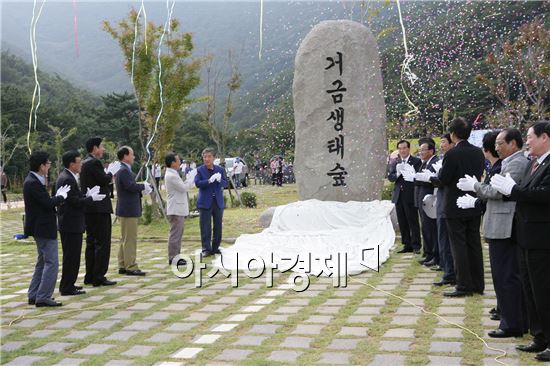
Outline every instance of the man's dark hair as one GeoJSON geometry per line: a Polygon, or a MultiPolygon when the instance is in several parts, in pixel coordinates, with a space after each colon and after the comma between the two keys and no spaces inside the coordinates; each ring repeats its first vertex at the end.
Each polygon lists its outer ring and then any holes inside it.
{"type": "Polygon", "coordinates": [[[90,153],[93,151],[94,146],[95,146],[99,147],[102,141],[102,138],[98,137],[94,137],[87,140],[85,145],[86,147],[87,152],[90,153]]]}
{"type": "Polygon", "coordinates": [[[46,164],[48,161],[49,155],[47,152],[43,151],[35,151],[30,155],[29,162],[30,170],[34,172],[38,172],[42,164],[46,164]]]}
{"type": "Polygon", "coordinates": [[[550,122],[546,121],[539,121],[541,122],[537,122],[531,126],[536,136],[539,137],[544,133],[546,133],[550,138],[550,122]]]}
{"type": "Polygon", "coordinates": [[[397,144],[398,145],[396,145],[398,149],[399,147],[399,145],[403,143],[406,143],[407,147],[410,148],[410,142],[406,140],[402,139],[404,140],[400,140],[397,144]]]}
{"type": "Polygon", "coordinates": [[[508,128],[504,130],[501,132],[505,132],[504,141],[505,139],[506,143],[510,143],[512,140],[516,141],[516,145],[520,150],[523,146],[523,141],[521,133],[518,129],[514,128],[508,128]]]}
{"type": "Polygon", "coordinates": [[[449,133],[447,133],[445,134],[442,136],[441,135],[441,139],[446,139],[450,145],[452,142],[452,141],[449,133]]]}
{"type": "Polygon", "coordinates": [[[499,157],[495,147],[496,141],[496,139],[500,131],[489,131],[483,136],[482,143],[483,150],[487,152],[490,152],[493,157],[497,158],[499,157]]]}
{"type": "Polygon", "coordinates": [[[423,145],[421,144],[426,144],[428,145],[428,149],[433,151],[434,155],[436,151],[436,145],[434,140],[430,137],[424,137],[419,139],[419,146],[423,145]]]}
{"type": "Polygon", "coordinates": [[[171,164],[176,161],[177,155],[178,154],[172,153],[168,153],[165,158],[165,166],[166,168],[170,168],[171,164]]]}
{"type": "Polygon", "coordinates": [[[472,124],[468,122],[462,117],[457,117],[459,118],[456,118],[452,121],[451,122],[449,126],[449,132],[450,134],[454,133],[457,137],[458,138],[462,140],[467,140],[470,136],[472,129],[472,124]]]}
{"type": "Polygon", "coordinates": [[[72,163],[76,162],[76,158],[80,157],[80,153],[78,151],[72,150],[70,151],[68,151],[63,154],[62,159],[64,167],[68,169],[71,163],[72,163]]]}
{"type": "Polygon", "coordinates": [[[119,161],[122,161],[125,156],[130,154],[130,148],[127,146],[123,146],[119,148],[117,152],[117,157],[119,161]]]}

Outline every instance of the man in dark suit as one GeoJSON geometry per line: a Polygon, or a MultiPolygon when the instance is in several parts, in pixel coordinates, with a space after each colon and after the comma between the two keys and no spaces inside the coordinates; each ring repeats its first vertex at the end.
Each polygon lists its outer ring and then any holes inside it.
{"type": "Polygon", "coordinates": [[[41,151],[36,151],[31,154],[29,161],[30,165],[30,172],[23,184],[23,191],[25,210],[24,232],[26,236],[33,236],[37,247],[38,257],[33,276],[27,293],[28,303],[37,307],[52,307],[61,306],[62,303],[54,301],[52,297],[58,273],[58,253],[56,212],[55,208],[64,202],[70,189],[69,185],[60,187],[53,198],[49,196],[46,187],[46,179],[51,163],[48,159],[48,153],[41,151]]]}
{"type": "Polygon", "coordinates": [[[526,300],[530,331],[534,338],[533,342],[527,345],[516,346],[518,350],[529,352],[539,352],[535,358],[540,361],[550,362],[550,295],[550,267],[549,263],[550,255],[550,122],[538,122],[528,129],[527,140],[530,155],[534,157],[528,167],[520,184],[516,184],[513,178],[508,174],[504,177],[496,174],[491,181],[491,186],[511,200],[516,201],[515,225],[517,241],[520,247],[520,273],[526,300]]]}
{"type": "Polygon", "coordinates": [[[215,156],[215,151],[211,148],[207,148],[203,150],[202,155],[204,164],[197,169],[197,174],[195,177],[195,184],[199,189],[197,204],[200,215],[200,225],[202,248],[202,253],[204,257],[210,256],[216,254],[221,254],[219,248],[222,237],[222,223],[224,204],[223,189],[229,185],[223,168],[213,164],[215,156]],[[212,229],[212,220],[213,218],[214,224],[212,229]],[[212,232],[213,230],[213,241],[212,238],[212,232]]]}
{"type": "Polygon", "coordinates": [[[400,140],[397,145],[399,152],[399,156],[395,163],[391,165],[388,176],[388,180],[395,183],[394,189],[392,195],[392,201],[395,205],[400,232],[404,247],[399,253],[413,252],[420,253],[421,242],[417,208],[415,207],[414,190],[414,174],[419,171],[422,164],[420,159],[410,155],[410,142],[405,140],[400,140]]]}
{"type": "Polygon", "coordinates": [[[423,240],[423,250],[424,258],[419,261],[419,263],[429,267],[434,266],[439,264],[439,256],[437,232],[437,224],[436,219],[428,216],[423,207],[423,203],[425,196],[434,194],[434,185],[429,181],[429,177],[434,171],[433,166],[439,159],[435,154],[435,141],[430,138],[424,138],[419,140],[420,146],[419,150],[422,163],[420,168],[420,172],[415,175],[415,205],[418,209],[420,215],[423,240]]]}
{"type": "Polygon", "coordinates": [[[111,244],[111,232],[112,226],[111,219],[112,207],[110,195],[110,184],[114,175],[120,170],[120,162],[114,162],[109,165],[106,173],[100,160],[103,156],[105,149],[101,142],[101,138],[96,137],[89,139],[86,143],[86,147],[88,155],[83,162],[80,176],[81,188],[83,190],[91,189],[96,186],[100,187],[99,194],[104,194],[107,196],[102,200],[85,206],[86,238],[86,249],[85,253],[86,265],[86,274],[84,278],[84,284],[91,284],[95,287],[113,285],[117,283],[114,281],[109,281],[105,276],[107,272],[109,263],[111,244]]]}
{"type": "Polygon", "coordinates": [[[62,160],[65,168],[60,174],[56,183],[56,190],[63,186],[69,186],[70,190],[67,198],[63,204],[58,208],[58,224],[62,246],[63,254],[62,275],[59,288],[60,293],[64,296],[85,294],[81,286],[75,286],[80,266],[80,262],[83,234],[85,229],[84,206],[103,199],[106,197],[99,193],[99,186],[94,187],[93,191],[86,196],[81,192],[78,181],[79,179],[78,175],[81,170],[81,161],[80,154],[76,151],[68,151],[63,155],[62,160]]]}
{"type": "Polygon", "coordinates": [[[445,296],[454,297],[470,296],[474,293],[482,294],[484,290],[484,279],[483,262],[480,233],[481,214],[481,207],[466,209],[459,208],[456,203],[458,198],[464,194],[457,186],[458,180],[466,175],[474,176],[480,181],[485,165],[485,159],[481,149],[467,142],[473,127],[464,118],[458,117],[451,122],[449,128],[450,135],[455,147],[447,152],[444,158],[442,167],[439,173],[439,179],[445,187],[444,208],[456,275],[456,284],[455,291],[444,293],[445,296]]]}
{"type": "Polygon", "coordinates": [[[121,168],[115,176],[115,181],[118,197],[116,209],[116,214],[120,221],[121,229],[121,243],[118,254],[118,262],[119,274],[125,274],[131,276],[145,276],[146,273],[140,270],[136,262],[138,224],[138,220],[142,213],[142,207],[141,202],[142,192],[148,194],[152,192],[152,187],[147,183],[141,184],[137,184],[131,169],[135,159],[134,153],[132,148],[128,146],[123,146],[117,151],[117,156],[121,164],[121,168]]]}

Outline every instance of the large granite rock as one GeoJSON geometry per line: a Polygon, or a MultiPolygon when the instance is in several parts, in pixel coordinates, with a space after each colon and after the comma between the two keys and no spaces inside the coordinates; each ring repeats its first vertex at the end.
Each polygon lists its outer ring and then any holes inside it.
{"type": "Polygon", "coordinates": [[[295,171],[300,200],[315,199],[327,201],[367,201],[381,198],[386,161],[385,106],[376,40],[368,28],[359,23],[345,20],[323,21],[315,26],[302,42],[296,55],[293,90],[296,130],[295,171]]]}

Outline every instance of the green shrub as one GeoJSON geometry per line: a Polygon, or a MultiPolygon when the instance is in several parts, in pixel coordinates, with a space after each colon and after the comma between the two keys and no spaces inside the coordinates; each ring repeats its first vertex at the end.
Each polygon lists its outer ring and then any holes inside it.
{"type": "Polygon", "coordinates": [[[382,197],[381,199],[384,200],[391,200],[393,188],[393,184],[391,184],[385,183],[383,188],[382,197]]]}
{"type": "Polygon", "coordinates": [[[152,205],[147,202],[144,202],[143,207],[142,218],[142,222],[144,225],[148,225],[152,222],[153,216],[153,212],[152,205]]]}
{"type": "Polygon", "coordinates": [[[244,207],[252,208],[256,208],[257,206],[256,194],[255,194],[251,192],[243,192],[241,195],[241,199],[243,203],[244,207]]]}
{"type": "Polygon", "coordinates": [[[195,195],[189,198],[189,212],[192,212],[197,210],[197,199],[198,199],[197,195],[195,195]]]}

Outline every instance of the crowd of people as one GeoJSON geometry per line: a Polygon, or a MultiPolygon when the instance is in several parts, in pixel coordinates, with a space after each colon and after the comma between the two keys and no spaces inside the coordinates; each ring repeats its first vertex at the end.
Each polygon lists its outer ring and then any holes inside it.
{"type": "MultiPolygon", "coordinates": [[[[23,184],[25,215],[24,232],[35,239],[38,256],[28,293],[28,303],[37,307],[55,307],[63,305],[52,297],[54,292],[59,269],[58,248],[58,230],[62,248],[62,274],[58,290],[62,296],[68,296],[85,294],[83,287],[76,284],[79,272],[84,231],[86,235],[84,285],[99,286],[111,286],[117,283],[107,278],[111,249],[113,184],[116,188],[116,207],[114,212],[120,223],[120,244],[118,252],[118,274],[130,276],[146,276],[137,263],[138,223],[142,213],[142,197],[153,192],[155,188],[147,182],[138,183],[132,170],[135,158],[133,149],[128,146],[121,146],[117,152],[117,161],[104,165],[101,161],[105,151],[101,138],[93,137],[86,142],[87,156],[83,159],[77,151],[66,151],[62,158],[64,168],[59,174],[52,194],[47,193],[46,182],[51,164],[48,153],[41,151],[33,151],[29,159],[30,171],[23,184]]],[[[195,186],[199,188],[197,207],[200,212],[200,223],[203,257],[220,254],[219,248],[222,236],[222,222],[224,206],[223,189],[229,184],[223,167],[214,165],[215,151],[207,147],[202,154],[204,164],[195,169],[187,170],[180,157],[174,152],[167,154],[164,160],[166,170],[165,179],[167,195],[167,215],[170,225],[168,240],[168,261],[170,265],[186,265],[185,260],[180,257],[185,217],[189,215],[188,191],[195,186]]]]}
{"type": "Polygon", "coordinates": [[[490,315],[492,320],[500,320],[498,328],[488,333],[493,338],[521,337],[528,332],[534,337],[531,343],[515,347],[520,351],[537,353],[536,360],[550,361],[550,269],[548,263],[550,256],[550,122],[537,122],[527,130],[525,150],[521,132],[514,128],[488,132],[483,138],[482,149],[468,143],[472,127],[464,118],[457,118],[451,122],[448,133],[441,137],[441,156],[437,156],[435,141],[429,137],[419,139],[419,157],[411,156],[409,140],[402,140],[397,143],[398,156],[389,163],[388,178],[394,185],[392,200],[395,204],[403,247],[398,253],[414,252],[422,256],[418,261],[423,265],[442,272],[442,278],[434,286],[454,286],[453,290],[443,293],[448,297],[463,297],[484,293],[485,287],[483,259],[480,228],[489,248],[490,266],[497,303],[490,315]]]}

